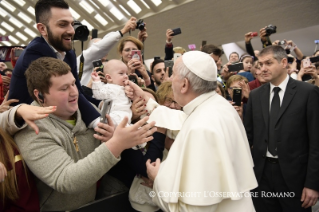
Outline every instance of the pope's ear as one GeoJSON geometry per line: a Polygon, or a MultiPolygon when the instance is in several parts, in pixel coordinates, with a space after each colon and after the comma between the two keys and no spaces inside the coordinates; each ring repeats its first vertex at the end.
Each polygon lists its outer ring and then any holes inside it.
{"type": "Polygon", "coordinates": [[[188,79],[186,77],[185,79],[184,77],[183,82],[181,89],[181,93],[183,94],[187,93],[188,90],[189,92],[190,87],[190,83],[188,79]]]}

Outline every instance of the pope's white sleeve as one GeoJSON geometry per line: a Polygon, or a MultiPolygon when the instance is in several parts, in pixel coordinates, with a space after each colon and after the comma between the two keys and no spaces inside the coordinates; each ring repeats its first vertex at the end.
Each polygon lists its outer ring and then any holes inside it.
{"type": "MultiPolygon", "coordinates": [[[[185,120],[187,116],[186,115],[183,111],[171,109],[165,106],[162,106],[152,99],[148,99],[150,100],[147,102],[145,110],[149,111],[149,118],[148,122],[156,121],[154,122],[156,122],[155,126],[165,128],[171,130],[180,130],[182,126],[182,125],[185,120]]],[[[140,117],[142,118],[146,115],[144,115],[140,117]]]]}

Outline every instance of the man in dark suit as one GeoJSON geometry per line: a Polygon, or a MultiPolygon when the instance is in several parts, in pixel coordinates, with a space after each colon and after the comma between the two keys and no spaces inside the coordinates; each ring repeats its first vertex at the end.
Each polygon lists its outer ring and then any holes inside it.
{"type": "MultiPolygon", "coordinates": [[[[32,40],[19,58],[13,71],[10,86],[9,99],[19,99],[19,103],[25,103],[30,104],[33,100],[28,92],[26,79],[24,74],[31,62],[41,57],[53,57],[65,61],[71,68],[72,73],[76,81],[76,85],[79,91],[79,98],[78,100],[79,108],[82,113],[82,118],[88,127],[91,122],[93,126],[93,121],[97,119],[100,115],[86,98],[86,97],[94,104],[98,105],[100,101],[94,99],[88,96],[85,97],[78,77],[76,63],[76,56],[72,48],[71,40],[75,32],[73,26],[74,21],[68,5],[64,0],[39,0],[36,4],[35,9],[35,13],[38,31],[40,32],[41,36],[32,40]]],[[[40,97],[47,94],[45,90],[40,97]]]]}
{"type": "Polygon", "coordinates": [[[259,61],[263,77],[268,83],[250,92],[244,122],[248,139],[252,150],[252,154],[254,162],[254,170],[259,186],[256,190],[253,200],[257,212],[263,211],[267,212],[286,211],[311,211],[311,206],[315,205],[318,199],[319,183],[319,88],[304,82],[297,81],[289,77],[286,70],[287,62],[287,56],[283,48],[279,46],[270,46],[265,48],[260,52],[259,61]]]}

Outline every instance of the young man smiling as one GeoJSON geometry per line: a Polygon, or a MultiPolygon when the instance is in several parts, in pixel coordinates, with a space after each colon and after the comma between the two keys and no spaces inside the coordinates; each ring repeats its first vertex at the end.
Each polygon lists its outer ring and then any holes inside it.
{"type": "Polygon", "coordinates": [[[100,116],[89,102],[90,101],[96,105],[100,102],[88,96],[87,95],[87,100],[82,93],[82,89],[77,75],[76,58],[74,51],[72,51],[72,45],[71,41],[75,32],[73,26],[74,21],[68,5],[64,0],[39,0],[35,6],[35,14],[37,25],[36,25],[41,37],[37,37],[30,42],[19,58],[14,69],[11,81],[9,99],[19,99],[19,103],[26,103],[30,104],[32,100],[31,96],[28,94],[27,89],[26,79],[24,74],[30,63],[35,60],[41,57],[51,57],[56,58],[65,62],[71,67],[71,71],[75,79],[75,84],[79,91],[79,106],[81,111],[87,111],[82,113],[82,117],[87,126],[100,116]]]}
{"type": "Polygon", "coordinates": [[[120,160],[120,154],[124,150],[151,140],[156,128],[152,128],[154,123],[143,125],[148,118],[145,118],[130,127],[125,127],[128,121],[127,117],[118,125],[115,131],[113,123],[109,116],[107,116],[109,125],[100,123],[98,131],[101,135],[94,134],[94,130],[87,128],[82,120],[82,114],[78,109],[78,98],[79,94],[75,83],[75,79],[66,63],[54,58],[46,57],[42,57],[32,62],[26,72],[27,83],[30,96],[35,100],[31,105],[42,106],[53,105],[57,106],[56,110],[47,117],[35,122],[40,129],[38,135],[34,133],[32,128],[28,127],[16,134],[15,140],[25,161],[30,169],[36,177],[37,185],[37,189],[39,193],[41,211],[67,211],[75,209],[94,200],[96,193],[96,182],[120,160]]]}

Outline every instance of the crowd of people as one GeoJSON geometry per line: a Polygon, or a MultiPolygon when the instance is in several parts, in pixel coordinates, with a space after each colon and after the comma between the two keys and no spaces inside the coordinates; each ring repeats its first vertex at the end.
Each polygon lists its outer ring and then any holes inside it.
{"type": "Polygon", "coordinates": [[[4,63],[0,63],[0,211],[71,211],[93,201],[122,192],[127,192],[127,200],[131,205],[131,211],[237,211],[241,212],[252,211],[262,212],[277,211],[309,211],[317,202],[319,195],[319,111],[319,59],[319,50],[308,56],[304,55],[292,40],[272,41],[266,26],[261,28],[259,34],[262,44],[261,50],[254,50],[250,41],[255,35],[251,32],[244,34],[247,53],[240,55],[235,51],[230,54],[226,63],[222,63],[223,50],[212,44],[205,44],[197,51],[187,51],[181,47],[174,47],[172,29],[166,30],[165,59],[155,58],[148,70],[141,56],[134,57],[132,52],[143,51],[143,44],[148,36],[146,27],[139,31],[137,38],[125,34],[137,27],[135,17],[131,17],[121,30],[108,33],[102,38],[91,39],[87,48],[77,57],[72,49],[72,38],[75,32],[73,27],[74,21],[67,3],[63,0],[38,0],[35,6],[36,27],[41,35],[30,42],[19,57],[14,57],[14,51],[20,48],[12,48],[11,56],[12,70],[4,63]],[[101,112],[106,107],[104,103],[111,100],[112,107],[101,123],[101,112]],[[120,58],[108,58],[107,53],[116,46],[120,58]],[[93,61],[101,60],[101,67],[94,67],[93,61]]]}

